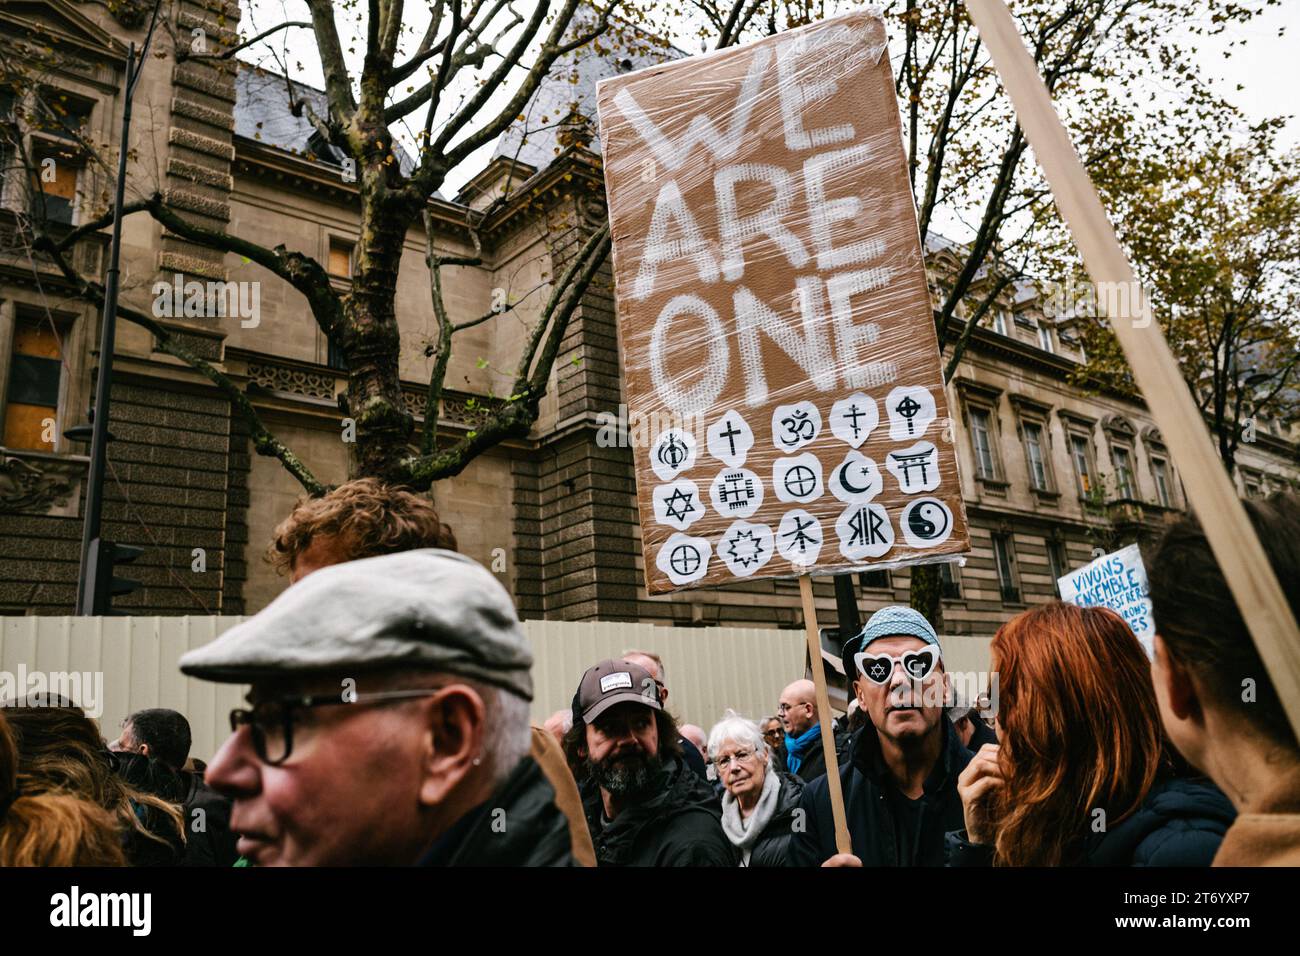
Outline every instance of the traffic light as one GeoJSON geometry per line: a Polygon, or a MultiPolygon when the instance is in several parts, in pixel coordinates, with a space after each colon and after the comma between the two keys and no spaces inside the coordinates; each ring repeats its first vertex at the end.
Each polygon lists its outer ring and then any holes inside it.
{"type": "Polygon", "coordinates": [[[114,573],[118,565],[131,563],[145,552],[143,548],[120,544],[96,538],[90,553],[89,577],[93,588],[93,601],[92,614],[103,615],[112,613],[112,598],[133,592],[143,586],[139,581],[116,577],[114,573]]]}

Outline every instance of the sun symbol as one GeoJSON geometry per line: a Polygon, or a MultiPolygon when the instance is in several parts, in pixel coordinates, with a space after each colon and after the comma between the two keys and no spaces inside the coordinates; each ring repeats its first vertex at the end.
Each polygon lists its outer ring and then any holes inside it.
{"type": "Polygon", "coordinates": [[[728,552],[734,561],[742,567],[748,567],[759,562],[763,553],[762,543],[753,531],[740,531],[728,543],[728,552]]]}

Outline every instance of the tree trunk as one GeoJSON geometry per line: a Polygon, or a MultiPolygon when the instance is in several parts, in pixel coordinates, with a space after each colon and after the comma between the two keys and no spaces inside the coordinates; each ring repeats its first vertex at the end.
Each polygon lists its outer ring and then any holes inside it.
{"type": "Polygon", "coordinates": [[[348,415],[356,422],[351,474],[373,476],[400,484],[408,477],[400,463],[410,452],[415,420],[407,410],[400,383],[400,332],[395,312],[396,285],[401,256],[411,216],[382,186],[373,192],[363,189],[362,227],[352,288],[344,306],[345,328],[339,344],[348,365],[348,415]]]}
{"type": "Polygon", "coordinates": [[[939,566],[934,564],[912,566],[910,582],[910,606],[927,618],[937,633],[942,633],[943,627],[941,580],[939,566]]]}

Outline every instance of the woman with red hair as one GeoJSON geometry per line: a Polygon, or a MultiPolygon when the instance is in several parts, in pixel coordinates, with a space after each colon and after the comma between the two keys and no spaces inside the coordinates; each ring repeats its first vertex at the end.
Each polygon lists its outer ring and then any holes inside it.
{"type": "Polygon", "coordinates": [[[998,679],[998,744],[985,744],[958,778],[967,831],[949,835],[949,864],[1031,866],[1084,865],[1208,866],[1234,814],[1231,804],[1211,782],[1179,777],[1161,725],[1148,658],[1126,622],[1112,610],[1054,602],[1019,615],[999,628],[992,645],[992,669],[998,679]]]}

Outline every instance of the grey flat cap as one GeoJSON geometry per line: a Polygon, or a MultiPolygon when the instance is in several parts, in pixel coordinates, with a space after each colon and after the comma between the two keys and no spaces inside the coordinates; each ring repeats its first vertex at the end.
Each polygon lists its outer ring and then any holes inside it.
{"type": "Polygon", "coordinates": [[[206,645],[182,655],[179,668],[187,675],[218,682],[245,683],[261,678],[325,672],[403,668],[438,670],[488,682],[531,700],[533,658],[509,594],[489,571],[468,557],[441,549],[423,549],[369,558],[323,568],[290,587],[261,612],[206,645]]]}

